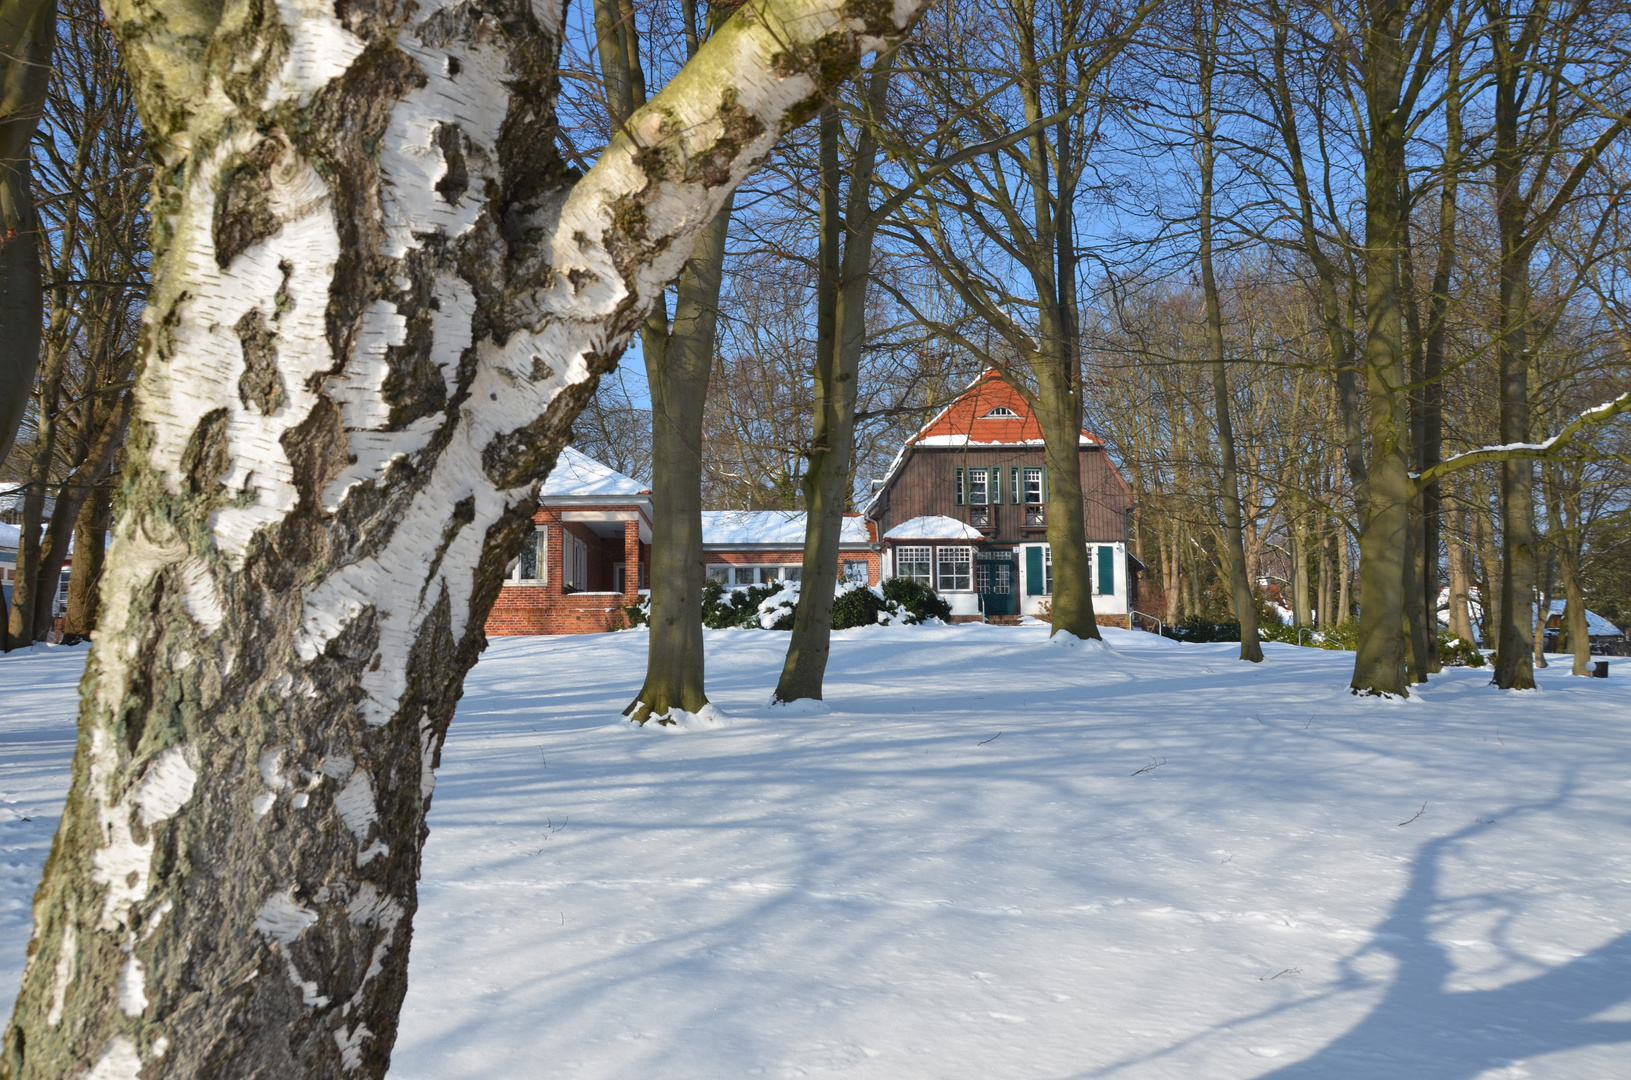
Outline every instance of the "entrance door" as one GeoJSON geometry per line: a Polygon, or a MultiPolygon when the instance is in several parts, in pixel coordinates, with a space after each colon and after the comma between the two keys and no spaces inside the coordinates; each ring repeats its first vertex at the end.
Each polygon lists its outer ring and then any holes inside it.
{"type": "Polygon", "coordinates": [[[1013,550],[979,551],[976,556],[976,587],[980,597],[981,609],[986,616],[1012,616],[1018,613],[1016,568],[1013,550]]]}

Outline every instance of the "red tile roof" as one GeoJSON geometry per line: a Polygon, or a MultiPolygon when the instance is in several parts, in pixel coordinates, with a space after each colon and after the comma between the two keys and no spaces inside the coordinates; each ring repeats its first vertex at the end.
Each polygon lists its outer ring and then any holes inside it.
{"type": "MultiPolygon", "coordinates": [[[[1043,437],[1040,425],[1023,397],[1005,382],[994,369],[987,369],[974,383],[908,441],[908,445],[920,443],[1010,445],[1042,442],[1043,437]]],[[[1084,441],[1096,444],[1103,442],[1084,429],[1082,433],[1084,441]]]]}

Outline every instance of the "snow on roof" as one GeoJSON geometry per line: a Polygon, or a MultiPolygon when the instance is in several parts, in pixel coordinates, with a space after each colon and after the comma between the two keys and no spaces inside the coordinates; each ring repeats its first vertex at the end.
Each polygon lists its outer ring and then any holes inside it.
{"type": "MultiPolygon", "coordinates": [[[[1002,445],[1042,445],[1042,431],[1025,398],[1005,382],[995,369],[987,369],[959,396],[925,425],[908,443],[926,446],[1002,445]]],[[[1101,441],[1083,429],[1080,440],[1082,445],[1099,445],[1101,441]]]]}
{"type": "MultiPolygon", "coordinates": [[[[1589,636],[1619,636],[1622,632],[1617,626],[1588,608],[1586,614],[1589,636]]],[[[1562,615],[1565,609],[1566,601],[1561,599],[1554,599],[1550,602],[1549,611],[1550,615],[1562,615]]]]}
{"type": "MultiPolygon", "coordinates": [[[[768,545],[802,548],[805,540],[807,516],[805,512],[780,510],[726,510],[702,512],[702,543],[709,546],[768,545]]],[[[858,515],[846,515],[841,526],[840,544],[863,544],[871,541],[865,520],[858,515]]]]}
{"type": "Polygon", "coordinates": [[[21,530],[19,525],[0,523],[0,548],[15,549],[19,546],[21,530]]]}
{"type": "Polygon", "coordinates": [[[928,515],[913,518],[890,530],[884,535],[887,540],[978,540],[984,537],[978,529],[956,519],[944,516],[928,515]]]}
{"type": "Polygon", "coordinates": [[[544,483],[541,496],[550,498],[641,494],[650,491],[644,484],[613,469],[567,445],[561,452],[555,467],[544,483]]]}

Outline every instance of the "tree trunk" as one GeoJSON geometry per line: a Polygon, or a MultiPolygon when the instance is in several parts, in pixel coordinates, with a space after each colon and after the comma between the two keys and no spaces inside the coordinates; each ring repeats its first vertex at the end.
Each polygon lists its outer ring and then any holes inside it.
{"type": "Polygon", "coordinates": [[[1533,663],[1536,670],[1548,667],[1545,655],[1545,631],[1549,624],[1553,584],[1554,562],[1548,549],[1541,549],[1536,555],[1543,569],[1536,574],[1537,588],[1533,611],[1533,663]]]}
{"type": "MultiPolygon", "coordinates": [[[[836,108],[830,107],[821,117],[820,283],[813,436],[803,481],[807,518],[800,595],[787,655],[774,697],[780,703],[805,698],[820,700],[829,650],[843,516],[849,502],[859,368],[866,335],[866,304],[876,223],[870,202],[877,147],[872,128],[864,125],[858,136],[844,215],[839,214],[839,142],[842,122],[836,108]]],[[[889,74],[888,59],[881,59],[866,83],[871,113],[880,116],[885,105],[889,74]]]]}
{"type": "MultiPolygon", "coordinates": [[[[1410,548],[1408,512],[1414,485],[1408,475],[1409,440],[1405,407],[1406,381],[1398,278],[1399,238],[1403,223],[1398,170],[1403,162],[1403,117],[1382,107],[1391,95],[1377,91],[1371,95],[1373,145],[1366,166],[1366,292],[1368,329],[1365,353],[1371,457],[1359,545],[1360,630],[1352,686],[1359,693],[1407,696],[1404,623],[1405,562],[1410,548]]],[[[1370,61],[1377,68],[1399,60],[1385,54],[1370,61]]],[[[1391,43],[1391,35],[1373,28],[1370,38],[1391,43]]]]}
{"type": "Polygon", "coordinates": [[[8,457],[33,388],[39,359],[43,305],[38,245],[39,226],[33,202],[31,144],[46,101],[57,17],[55,0],[0,0],[0,220],[0,342],[6,343],[0,351],[0,467],[8,457]]]}
{"type": "Polygon", "coordinates": [[[1224,513],[1223,550],[1233,609],[1240,628],[1240,660],[1257,663],[1263,660],[1252,581],[1248,574],[1243,533],[1244,529],[1221,310],[1213,258],[1213,189],[1215,157],[1213,83],[1221,7],[1214,5],[1203,12],[1197,7],[1196,42],[1199,72],[1200,106],[1200,186],[1197,224],[1215,419],[1222,469],[1220,480],[1224,513]]]}
{"type": "Polygon", "coordinates": [[[75,643],[69,639],[90,639],[93,633],[98,607],[99,584],[105,562],[106,535],[111,521],[112,489],[105,483],[96,488],[82,506],[76,523],[74,543],[75,558],[70,581],[67,610],[64,627],[65,643],[75,643]]]}
{"type": "MultiPolygon", "coordinates": [[[[646,680],[623,714],[642,727],[649,719],[665,726],[677,725],[681,714],[699,715],[709,708],[705,690],[705,654],[701,620],[704,577],[701,526],[701,505],[703,416],[711,377],[723,264],[731,214],[729,198],[702,235],[677,284],[673,325],[669,324],[665,296],[660,296],[642,326],[641,337],[652,407],[653,544],[650,555],[651,617],[646,680]]],[[[632,6],[627,0],[597,0],[596,13],[599,45],[613,129],[624,127],[636,109],[645,104],[646,90],[632,6]]],[[[709,29],[717,29],[724,13],[715,11],[709,29]]]]}
{"type": "MultiPolygon", "coordinates": [[[[111,410],[107,410],[95,430],[85,433],[92,439],[83,460],[59,487],[51,523],[46,533],[40,557],[35,596],[41,600],[56,595],[61,572],[67,558],[71,541],[77,531],[82,508],[96,488],[105,482],[120,448],[124,442],[132,404],[129,391],[122,394],[111,410]]],[[[33,635],[35,640],[45,640],[53,617],[52,604],[36,602],[33,635]]]]}
{"type": "Polygon", "coordinates": [[[1469,552],[1463,539],[1467,534],[1467,513],[1463,510],[1457,514],[1460,524],[1457,534],[1449,538],[1448,551],[1450,596],[1449,615],[1449,630],[1452,636],[1470,644],[1476,640],[1469,611],[1470,585],[1468,564],[1469,552]]]}
{"type": "Polygon", "coordinates": [[[6,1078],[267,1078],[384,1076],[397,1029],[434,766],[506,565],[531,531],[537,496],[576,415],[738,182],[857,65],[860,51],[897,41],[916,8],[852,9],[819,0],[768,0],[731,21],[577,180],[556,152],[553,106],[563,7],[511,3],[383,8],[256,8],[219,23],[204,9],[116,0],[109,11],[134,73],[159,169],[153,283],[123,500],[104,579],[103,609],[85,675],[73,784],[34,907],[36,930],[0,1066],[6,1078]]]}
{"type": "Polygon", "coordinates": [[[1350,590],[1352,574],[1348,530],[1344,524],[1338,523],[1335,535],[1338,560],[1338,583],[1339,587],[1338,608],[1335,622],[1339,625],[1352,617],[1350,590]]]}

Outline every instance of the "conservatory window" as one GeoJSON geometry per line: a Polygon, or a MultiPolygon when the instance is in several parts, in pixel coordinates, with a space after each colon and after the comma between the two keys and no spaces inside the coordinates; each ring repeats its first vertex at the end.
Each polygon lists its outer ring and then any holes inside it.
{"type": "Polygon", "coordinates": [[[972,547],[939,547],[938,552],[938,569],[939,591],[969,591],[972,587],[972,547]]]}
{"type": "Polygon", "coordinates": [[[931,568],[929,547],[901,547],[896,550],[896,576],[916,581],[926,586],[931,586],[930,574],[931,568]]]}

